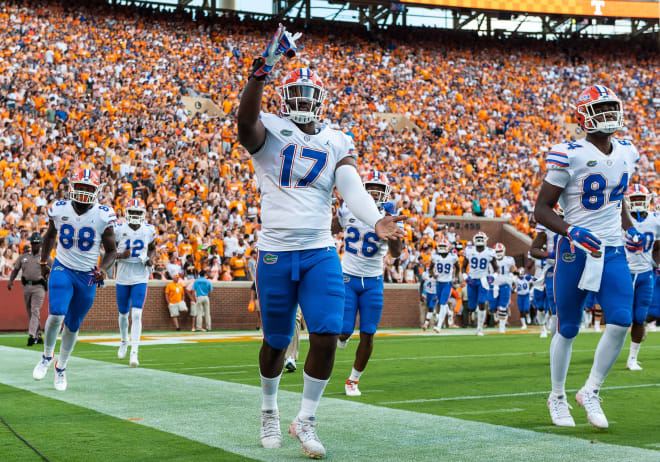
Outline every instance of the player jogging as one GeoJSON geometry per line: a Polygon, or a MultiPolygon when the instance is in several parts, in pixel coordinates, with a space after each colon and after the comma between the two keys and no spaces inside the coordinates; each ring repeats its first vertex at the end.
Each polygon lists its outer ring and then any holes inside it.
{"type": "Polygon", "coordinates": [[[139,366],[138,355],[139,344],[142,328],[142,311],[146,297],[147,285],[150,273],[149,271],[156,248],[155,242],[156,232],[152,225],[145,223],[146,209],[142,200],[138,199],[131,199],[125,208],[126,222],[117,224],[115,228],[118,249],[117,262],[116,291],[117,304],[119,313],[119,323],[121,342],[118,352],[118,359],[125,359],[128,346],[128,316],[131,311],[131,349],[129,365],[133,367],[139,366]]]}
{"type": "Polygon", "coordinates": [[[42,275],[49,280],[49,314],[45,326],[44,354],[33,370],[33,379],[42,380],[46,375],[54,356],[54,351],[60,327],[64,321],[59,357],[55,364],[54,388],[61,392],[67,389],[66,366],[76,342],[80,326],[94,300],[97,285],[101,285],[116,257],[116,247],[113,226],[116,216],[112,208],[96,203],[101,186],[98,175],[90,169],[83,169],[74,174],[70,181],[69,199],[55,201],[48,210],[49,224],[45,235],[41,255],[42,275]],[[57,239],[56,258],[50,270],[47,261],[57,239]],[[105,253],[98,265],[102,243],[105,253]]]}
{"type": "MultiPolygon", "coordinates": [[[[402,244],[400,239],[381,240],[370,226],[362,222],[343,204],[339,209],[333,221],[333,233],[344,230],[345,253],[342,262],[345,295],[343,323],[338,345],[343,349],[354,330],[358,313],[360,337],[351,373],[345,384],[345,392],[347,396],[361,396],[358,384],[373,350],[374,337],[383,309],[383,258],[388,251],[396,259],[401,254],[402,244]]],[[[372,196],[382,216],[394,214],[394,205],[388,202],[391,189],[385,173],[372,169],[363,178],[364,189],[372,196]]]]}
{"type": "Polygon", "coordinates": [[[489,286],[488,278],[489,270],[489,264],[493,271],[497,273],[498,269],[493,250],[486,247],[487,237],[484,232],[477,232],[473,238],[474,246],[465,249],[461,270],[463,274],[463,279],[467,281],[468,301],[468,308],[471,314],[478,306],[477,328],[476,335],[483,336],[483,326],[486,315],[486,304],[489,286]],[[469,273],[465,273],[469,264],[469,273]]]}
{"type": "Polygon", "coordinates": [[[555,297],[557,305],[558,331],[552,338],[550,349],[552,390],[547,402],[553,424],[560,426],[575,426],[566,397],[565,385],[573,341],[579,330],[583,305],[588,289],[598,293],[607,325],[597,347],[591,372],[586,382],[576,395],[576,402],[586,410],[588,421],[597,428],[608,428],[608,421],[601,407],[600,388],[622,349],[632,318],[633,286],[631,278],[622,276],[629,274],[621,229],[625,230],[626,248],[635,252],[642,250],[644,245],[642,235],[635,227],[623,197],[639,157],[638,153],[629,141],[613,138],[612,134],[623,126],[622,103],[610,89],[596,84],[582,92],[577,100],[575,115],[579,124],[587,133],[586,139],[555,145],[546,156],[547,174],[538,196],[535,209],[535,220],[560,235],[555,251],[556,259],[554,278],[555,297]],[[552,210],[559,200],[565,215],[563,219],[552,210]]]}

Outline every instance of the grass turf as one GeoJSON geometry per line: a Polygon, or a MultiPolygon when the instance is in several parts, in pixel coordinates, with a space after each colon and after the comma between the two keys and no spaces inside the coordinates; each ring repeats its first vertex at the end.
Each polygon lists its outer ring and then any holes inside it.
{"type": "MultiPolygon", "coordinates": [[[[573,401],[575,391],[568,395],[575,408],[572,412],[578,426],[574,428],[558,428],[551,425],[545,402],[549,388],[549,339],[540,339],[537,335],[425,336],[377,338],[372,358],[360,382],[363,395],[358,400],[370,404],[577,437],[593,441],[652,449],[657,449],[660,442],[660,422],[657,418],[660,391],[660,333],[650,333],[639,354],[645,370],[636,373],[625,370],[628,342],[608,378],[601,393],[604,400],[603,407],[611,423],[610,429],[601,431],[587,425],[585,413],[573,401]]],[[[25,438],[55,460],[74,460],[68,445],[84,446],[87,452],[81,460],[248,460],[237,455],[180,437],[127,422],[11,387],[0,385],[1,415],[25,438]]],[[[141,367],[150,368],[258,386],[257,342],[206,343],[144,346],[140,348],[141,367]]],[[[580,334],[575,342],[566,388],[575,390],[581,387],[589,373],[599,334],[580,334]]],[[[326,396],[354,400],[343,395],[344,383],[350,372],[358,341],[354,337],[345,350],[338,350],[333,376],[326,390],[326,396]]],[[[4,427],[0,432],[1,445],[9,460],[40,460],[29,448],[19,441],[4,427]]],[[[78,342],[74,355],[96,360],[116,362],[116,347],[78,342]]],[[[301,362],[297,372],[283,375],[281,385],[283,390],[302,391],[301,362]]],[[[24,347],[24,336],[0,336],[0,345],[24,347]]],[[[309,343],[302,341],[300,357],[304,359],[309,343]]]]}

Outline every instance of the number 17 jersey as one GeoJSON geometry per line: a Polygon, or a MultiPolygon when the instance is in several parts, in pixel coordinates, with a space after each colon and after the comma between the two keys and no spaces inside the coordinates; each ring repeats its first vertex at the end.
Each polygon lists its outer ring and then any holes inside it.
{"type": "Polygon", "coordinates": [[[548,171],[545,181],[563,189],[559,202],[564,211],[564,220],[569,224],[589,229],[600,238],[604,246],[623,246],[621,230],[621,202],[639,157],[637,150],[629,141],[611,138],[612,151],[608,156],[585,139],[560,144],[553,147],[546,156],[546,164],[548,171]]]}
{"type": "Polygon", "coordinates": [[[262,113],[260,118],[266,130],[266,138],[263,146],[251,156],[260,193],[262,227],[257,240],[257,247],[263,251],[280,251],[301,250],[335,246],[330,229],[332,216],[331,201],[335,179],[335,167],[343,158],[356,156],[353,141],[348,135],[320,124],[318,133],[311,135],[302,132],[294,122],[272,114],[262,113]]]}

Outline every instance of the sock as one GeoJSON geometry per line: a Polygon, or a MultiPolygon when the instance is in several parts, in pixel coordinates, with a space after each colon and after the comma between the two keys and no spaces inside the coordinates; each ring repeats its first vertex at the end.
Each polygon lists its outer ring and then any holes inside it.
{"type": "Polygon", "coordinates": [[[587,327],[587,328],[591,325],[593,318],[593,314],[590,312],[585,313],[586,323],[585,327],[587,327]]]}
{"type": "Polygon", "coordinates": [[[628,327],[621,326],[612,324],[608,324],[599,342],[595,353],[594,362],[588,379],[585,386],[588,390],[598,391],[619,355],[624,343],[628,331],[628,327]]]}
{"type": "Polygon", "coordinates": [[[132,312],[131,338],[131,352],[135,351],[136,352],[138,351],[139,343],[141,335],[142,327],[142,321],[141,323],[142,315],[142,309],[133,307],[132,312]]]}
{"type": "Polygon", "coordinates": [[[364,371],[357,371],[353,366],[352,370],[349,380],[353,381],[358,382],[363,372],[364,371]]]}
{"type": "Polygon", "coordinates": [[[276,377],[272,378],[267,378],[260,374],[261,376],[262,402],[262,410],[278,410],[277,401],[277,395],[281,374],[276,377]]]}
{"type": "Polygon", "coordinates": [[[556,334],[557,330],[557,323],[558,325],[557,319],[557,315],[551,315],[550,320],[550,335],[553,336],[556,334]]]}
{"type": "Polygon", "coordinates": [[[449,308],[447,304],[443,304],[440,308],[438,324],[437,325],[437,326],[440,330],[443,326],[445,318],[448,314],[449,308]]]}
{"type": "Polygon", "coordinates": [[[477,320],[477,328],[482,330],[486,314],[485,310],[478,309],[477,320]]]}
{"type": "Polygon", "coordinates": [[[600,328],[600,319],[594,321],[594,328],[595,330],[599,330],[600,328]]]}
{"type": "Polygon", "coordinates": [[[57,362],[58,368],[62,369],[66,368],[67,363],[70,356],[74,348],[76,341],[77,341],[78,331],[71,332],[65,324],[62,334],[62,340],[60,348],[59,356],[57,362]]]}
{"type": "Polygon", "coordinates": [[[565,384],[572,351],[573,338],[568,339],[560,334],[562,333],[558,333],[552,337],[550,349],[550,356],[552,391],[556,396],[565,396],[565,384]]]}
{"type": "Polygon", "coordinates": [[[637,343],[633,341],[631,341],[629,355],[628,360],[631,361],[636,361],[638,352],[640,348],[641,344],[642,343],[637,343]]]}
{"type": "Polygon", "coordinates": [[[548,307],[548,309],[545,313],[543,324],[547,326],[548,327],[550,327],[550,320],[552,315],[550,310],[548,307]]]}
{"type": "Polygon", "coordinates": [[[429,321],[430,321],[432,317],[433,314],[430,310],[428,313],[427,311],[426,320],[429,321]]]}
{"type": "Polygon", "coordinates": [[[521,328],[527,328],[526,319],[527,318],[523,316],[522,318],[521,316],[521,328]]]}
{"type": "Polygon", "coordinates": [[[311,377],[303,370],[303,379],[304,381],[302,401],[300,410],[297,417],[303,420],[307,420],[311,417],[315,416],[317,408],[324,390],[329,380],[329,379],[322,380],[311,377]]]}
{"type": "Polygon", "coordinates": [[[119,317],[118,317],[120,333],[122,342],[127,342],[128,340],[128,325],[129,327],[128,313],[119,313],[119,317]]]}
{"type": "Polygon", "coordinates": [[[46,322],[44,330],[45,334],[44,347],[44,356],[52,358],[54,354],[54,350],[61,325],[65,317],[64,315],[49,315],[46,322]]]}

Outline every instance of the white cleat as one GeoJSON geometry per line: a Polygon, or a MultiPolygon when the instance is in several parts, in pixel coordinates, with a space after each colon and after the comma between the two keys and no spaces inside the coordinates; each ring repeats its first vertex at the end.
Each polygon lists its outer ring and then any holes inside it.
{"type": "Polygon", "coordinates": [[[53,359],[53,357],[48,358],[42,355],[42,357],[33,370],[33,376],[34,380],[42,380],[47,374],[50,365],[53,359]]]}
{"type": "Polygon", "coordinates": [[[433,328],[433,330],[435,333],[439,333],[441,332],[441,328],[437,325],[433,328]]]}
{"type": "Polygon", "coordinates": [[[292,437],[296,438],[302,443],[302,451],[311,458],[320,459],[324,457],[326,453],[325,449],[318,437],[315,428],[317,424],[315,417],[311,417],[307,420],[303,420],[298,417],[290,424],[289,431],[292,437]]]}
{"type": "Polygon", "coordinates": [[[603,412],[600,404],[602,401],[597,392],[593,392],[587,391],[584,387],[576,394],[576,400],[578,404],[586,410],[589,423],[593,426],[600,429],[608,429],[608,422],[606,417],[603,412]]]}
{"type": "Polygon", "coordinates": [[[358,387],[358,381],[353,381],[349,379],[346,381],[345,388],[345,392],[347,396],[353,396],[351,397],[361,396],[361,393],[358,387]]]}
{"type": "Polygon", "coordinates": [[[565,395],[557,396],[551,393],[547,402],[553,424],[557,426],[566,427],[575,427],[575,422],[570,413],[571,406],[569,405],[565,395]]]}
{"type": "Polygon", "coordinates": [[[67,382],[65,369],[59,369],[56,362],[55,366],[55,370],[54,387],[57,391],[65,391],[67,387],[67,382]]]}
{"type": "Polygon", "coordinates": [[[337,347],[341,349],[345,349],[350,339],[350,337],[343,341],[339,339],[338,339],[337,343],[337,347]]]}
{"type": "Polygon", "coordinates": [[[260,440],[263,447],[267,449],[280,448],[282,444],[282,437],[280,427],[280,419],[278,410],[261,410],[261,425],[260,440]]]}
{"type": "Polygon", "coordinates": [[[630,358],[627,362],[626,367],[626,369],[633,371],[639,371],[643,370],[643,369],[636,360],[630,360],[630,358]]]}
{"type": "Polygon", "coordinates": [[[545,325],[542,325],[541,329],[540,338],[547,338],[548,336],[548,334],[547,329],[545,325]]]}
{"type": "Polygon", "coordinates": [[[484,334],[482,328],[478,328],[476,332],[476,335],[479,336],[484,336],[484,334]]]}
{"type": "Polygon", "coordinates": [[[657,330],[657,326],[656,321],[651,321],[653,322],[648,323],[647,328],[648,331],[651,332],[656,332],[657,330]]]}
{"type": "Polygon", "coordinates": [[[139,365],[138,356],[138,352],[132,350],[130,354],[130,356],[129,365],[132,367],[138,367],[139,365]]]}
{"type": "Polygon", "coordinates": [[[427,321],[426,320],[422,326],[422,330],[425,331],[428,329],[430,324],[428,320],[427,321]]]}
{"type": "Polygon", "coordinates": [[[122,341],[119,348],[118,353],[117,355],[120,360],[124,359],[126,356],[127,351],[128,347],[128,342],[126,342],[122,341]]]}

